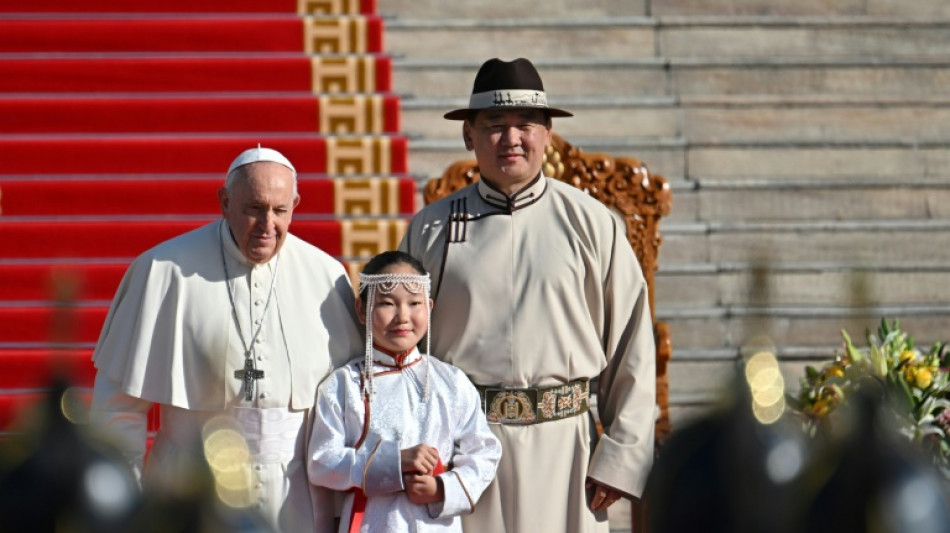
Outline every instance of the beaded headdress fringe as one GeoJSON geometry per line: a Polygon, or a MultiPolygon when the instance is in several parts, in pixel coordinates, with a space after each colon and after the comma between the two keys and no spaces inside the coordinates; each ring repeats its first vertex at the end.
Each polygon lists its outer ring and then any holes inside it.
{"type": "MultiPolygon", "coordinates": [[[[366,290],[366,301],[364,305],[366,316],[366,335],[364,373],[365,393],[370,400],[374,394],[373,375],[374,368],[372,312],[374,307],[376,293],[391,294],[401,283],[409,293],[424,295],[427,312],[427,325],[431,323],[431,310],[429,305],[431,281],[429,274],[407,274],[403,273],[365,274],[360,273],[359,278],[359,289],[361,293],[366,290]]],[[[429,359],[431,348],[430,336],[426,331],[425,373],[423,387],[423,400],[427,402],[429,395],[429,359]]]]}

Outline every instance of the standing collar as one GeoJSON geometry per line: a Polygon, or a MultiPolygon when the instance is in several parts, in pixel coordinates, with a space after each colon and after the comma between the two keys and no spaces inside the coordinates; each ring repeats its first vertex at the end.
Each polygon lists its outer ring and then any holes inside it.
{"type": "Polygon", "coordinates": [[[374,362],[382,366],[393,368],[401,368],[412,365],[421,358],[421,353],[416,346],[409,351],[401,354],[394,354],[389,351],[374,345],[373,352],[374,362]]]}
{"type": "Polygon", "coordinates": [[[523,188],[509,196],[501,192],[486,180],[482,179],[477,182],[478,188],[478,193],[482,199],[491,205],[510,211],[514,211],[527,206],[538,200],[543,194],[547,186],[547,181],[543,173],[539,173],[539,175],[527,185],[523,188]]]}

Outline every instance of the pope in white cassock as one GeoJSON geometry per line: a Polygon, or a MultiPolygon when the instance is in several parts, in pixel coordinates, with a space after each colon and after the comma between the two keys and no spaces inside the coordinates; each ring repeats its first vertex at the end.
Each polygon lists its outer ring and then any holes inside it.
{"type": "Polygon", "coordinates": [[[245,482],[231,495],[232,502],[256,511],[279,531],[332,531],[334,507],[332,494],[308,484],[306,454],[310,411],[319,382],[335,368],[361,352],[362,342],[355,315],[353,290],[339,261],[287,232],[298,200],[295,168],[280,152],[259,146],[242,152],[233,162],[218,196],[224,218],[160,244],[140,256],[130,265],[116,293],[92,358],[97,370],[91,414],[92,421],[113,436],[145,486],[178,471],[179,462],[201,453],[201,432],[208,423],[235,428],[247,443],[250,458],[240,466],[245,482]],[[161,404],[161,423],[145,465],[147,414],[153,404],[161,404]]]}
{"type": "Polygon", "coordinates": [[[576,188],[541,174],[544,152],[551,139],[552,117],[566,117],[571,113],[548,106],[540,76],[528,59],[491,60],[484,63],[476,76],[468,108],[446,113],[445,119],[463,120],[463,141],[476,155],[482,179],[426,207],[414,217],[399,248],[420,260],[432,276],[434,305],[430,330],[432,353],[463,370],[478,387],[490,427],[503,446],[495,482],[485,491],[472,514],[462,518],[465,533],[607,532],[607,508],[621,498],[640,498],[653,460],[655,410],[655,349],[646,282],[622,224],[602,204],[576,188]],[[603,434],[598,436],[590,415],[590,395],[595,393],[603,434]]]}

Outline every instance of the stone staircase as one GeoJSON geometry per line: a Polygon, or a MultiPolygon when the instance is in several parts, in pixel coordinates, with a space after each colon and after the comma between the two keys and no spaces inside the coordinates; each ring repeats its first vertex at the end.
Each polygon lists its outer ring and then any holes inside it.
{"type": "Polygon", "coordinates": [[[841,327],[859,338],[883,317],[898,318],[922,345],[950,338],[950,138],[950,2],[878,0],[776,2],[760,0],[589,1],[443,3],[435,0],[379,0],[378,12],[387,18],[386,49],[393,54],[393,89],[403,97],[403,129],[411,136],[409,169],[422,180],[439,175],[451,161],[472,157],[462,147],[459,124],[441,119],[442,112],[465,105],[477,67],[488,57],[529,57],[540,70],[552,104],[575,111],[576,118],[555,120],[555,130],[584,151],[637,156],[670,181],[674,191],[673,211],[664,223],[656,292],[657,315],[672,326],[671,409],[674,426],[708,407],[747,342],[765,335],[780,354],[788,390],[796,390],[803,366],[830,358],[839,344],[841,327]]]}

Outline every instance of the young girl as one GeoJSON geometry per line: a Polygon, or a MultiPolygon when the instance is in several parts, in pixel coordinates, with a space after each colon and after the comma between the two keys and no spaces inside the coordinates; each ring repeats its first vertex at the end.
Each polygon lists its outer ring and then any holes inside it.
{"type": "Polygon", "coordinates": [[[417,345],[427,332],[432,304],[429,294],[429,276],[419,262],[403,252],[383,252],[368,262],[360,276],[360,294],[356,302],[357,314],[366,326],[366,355],[334,371],[319,388],[315,406],[315,420],[309,447],[309,477],[312,484],[347,492],[342,509],[340,532],[461,531],[460,515],[473,512],[476,501],[494,477],[501,454],[500,442],[489,431],[476,389],[460,370],[418,351],[417,345]]]}

